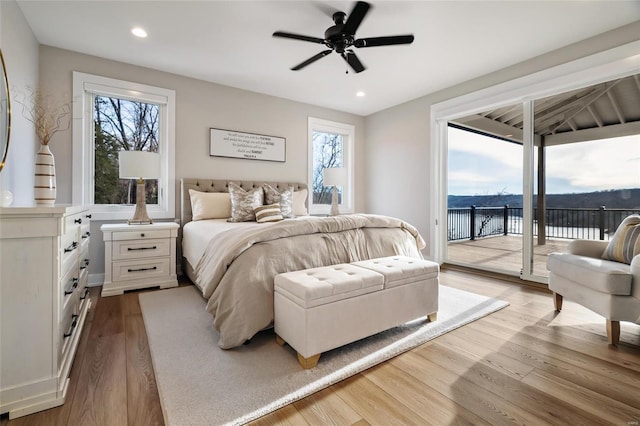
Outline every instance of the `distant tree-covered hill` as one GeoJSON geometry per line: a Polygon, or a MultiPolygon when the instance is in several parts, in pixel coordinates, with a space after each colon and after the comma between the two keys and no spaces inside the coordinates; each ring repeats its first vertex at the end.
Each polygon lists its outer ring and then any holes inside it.
{"type": "MultiPolygon", "coordinates": [[[[628,209],[640,209],[640,188],[603,191],[584,193],[558,194],[547,194],[546,197],[547,208],[598,208],[603,205],[611,209],[615,208],[628,209]]],[[[480,207],[490,207],[503,206],[507,204],[511,207],[522,207],[522,195],[506,194],[497,194],[493,195],[474,195],[470,196],[448,195],[448,208],[455,208],[469,207],[473,205],[480,207]]],[[[534,206],[537,206],[537,199],[534,197],[534,206]]]]}

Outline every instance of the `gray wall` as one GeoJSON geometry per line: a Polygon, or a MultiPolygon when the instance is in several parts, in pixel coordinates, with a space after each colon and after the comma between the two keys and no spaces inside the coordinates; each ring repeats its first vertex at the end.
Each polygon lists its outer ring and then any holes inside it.
{"type": "MultiPolygon", "coordinates": [[[[364,153],[363,161],[368,172],[364,197],[367,201],[366,208],[368,212],[402,217],[417,227],[427,242],[431,241],[431,232],[434,223],[430,215],[430,203],[437,201],[428,199],[432,184],[429,179],[429,155],[431,147],[430,108],[433,104],[486,88],[635,41],[640,39],[640,20],[628,25],[504,69],[371,115],[366,118],[367,149],[364,153]]],[[[432,249],[429,245],[424,251],[425,256],[432,256],[432,249]]]]}
{"type": "MultiPolygon", "coordinates": [[[[365,168],[361,162],[365,141],[364,118],[359,116],[220,85],[47,46],[40,46],[40,87],[47,92],[71,95],[72,89],[72,71],[76,71],[176,90],[176,149],[175,160],[176,182],[176,218],[180,218],[179,181],[181,177],[204,177],[222,179],[289,181],[307,182],[307,117],[310,116],[352,124],[356,128],[355,159],[356,184],[355,193],[355,211],[364,211],[365,201],[361,195],[364,191],[366,181],[365,168]],[[286,137],[286,162],[282,163],[213,157],[209,157],[209,131],[211,127],[286,137]]],[[[50,145],[56,160],[57,188],[57,202],[68,203],[72,201],[72,149],[71,130],[57,134],[50,145]]],[[[104,272],[104,246],[99,228],[103,222],[93,221],[91,228],[92,238],[90,250],[91,260],[90,273],[93,277],[104,272]]]]}
{"type": "Polygon", "coordinates": [[[29,87],[35,90],[38,86],[38,64],[39,60],[38,43],[16,2],[12,0],[0,1],[0,43],[5,61],[9,83],[12,110],[10,144],[6,164],[0,174],[0,189],[9,190],[14,194],[14,203],[25,204],[33,201],[34,169],[35,154],[40,146],[32,124],[24,118],[19,105],[15,102],[15,98],[19,91],[24,93],[24,88],[29,87]]]}

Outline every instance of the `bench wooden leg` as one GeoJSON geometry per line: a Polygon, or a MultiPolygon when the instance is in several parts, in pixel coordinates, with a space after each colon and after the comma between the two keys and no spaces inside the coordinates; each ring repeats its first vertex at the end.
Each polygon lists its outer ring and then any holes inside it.
{"type": "Polygon", "coordinates": [[[301,366],[305,369],[307,369],[314,368],[317,364],[321,355],[322,354],[317,354],[307,358],[303,357],[299,352],[297,355],[298,356],[298,360],[301,366]]]}
{"type": "Polygon", "coordinates": [[[563,296],[559,294],[554,292],[553,295],[554,302],[554,306],[555,310],[559,312],[562,308],[563,296]]]}
{"type": "Polygon", "coordinates": [[[435,312],[427,315],[429,322],[433,322],[437,320],[437,312],[435,312]]]}
{"type": "Polygon", "coordinates": [[[619,341],[620,333],[620,321],[614,321],[607,319],[606,322],[606,326],[608,341],[609,345],[617,345],[619,341]]]}
{"type": "Polygon", "coordinates": [[[286,342],[285,341],[285,340],[280,337],[280,336],[276,334],[276,343],[281,346],[284,346],[286,342]]]}

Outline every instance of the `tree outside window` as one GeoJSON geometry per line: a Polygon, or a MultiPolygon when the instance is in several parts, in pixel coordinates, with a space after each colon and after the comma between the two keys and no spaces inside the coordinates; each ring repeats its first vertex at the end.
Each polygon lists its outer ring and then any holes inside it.
{"type": "MultiPolygon", "coordinates": [[[[96,95],[94,99],[94,144],[95,150],[94,159],[95,163],[94,172],[94,204],[114,204],[131,205],[136,203],[136,179],[119,179],[118,162],[118,152],[124,150],[128,151],[133,150],[141,151],[158,152],[159,118],[159,105],[149,103],[96,95]]],[[[158,180],[145,180],[147,199],[147,204],[158,204],[158,180]]]]}
{"type": "MultiPolygon", "coordinates": [[[[323,169],[328,168],[343,167],[343,151],[344,147],[343,140],[343,135],[339,134],[317,131],[313,131],[312,140],[313,138],[313,167],[312,182],[313,204],[326,204],[330,205],[332,201],[332,187],[325,186],[323,182],[323,169]]],[[[338,192],[339,202],[341,202],[343,189],[339,187],[338,192]]]]}

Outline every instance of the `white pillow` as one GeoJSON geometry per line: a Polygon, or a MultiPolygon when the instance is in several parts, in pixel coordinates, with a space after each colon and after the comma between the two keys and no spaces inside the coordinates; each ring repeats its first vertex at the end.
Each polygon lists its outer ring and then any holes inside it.
{"type": "Polygon", "coordinates": [[[189,189],[189,193],[191,201],[192,211],[192,221],[211,219],[218,219],[229,218],[231,215],[231,201],[229,193],[215,192],[202,192],[189,189]]]}
{"type": "Polygon", "coordinates": [[[304,216],[309,215],[306,206],[307,192],[307,188],[299,191],[294,191],[293,196],[293,212],[295,216],[304,216]]]}

